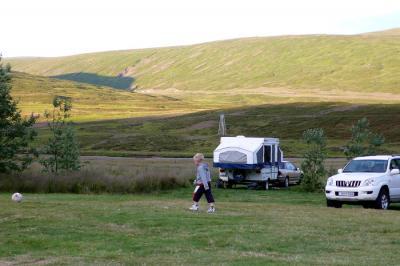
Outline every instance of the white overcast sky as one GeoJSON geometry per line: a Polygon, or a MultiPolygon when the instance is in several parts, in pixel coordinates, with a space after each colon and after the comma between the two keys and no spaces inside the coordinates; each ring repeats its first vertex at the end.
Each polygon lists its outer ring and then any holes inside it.
{"type": "Polygon", "coordinates": [[[351,34],[400,27],[400,0],[245,0],[99,0],[0,0],[0,17],[2,22],[0,34],[0,51],[5,57],[20,56],[55,56],[97,51],[140,48],[188,44],[239,37],[321,33],[332,34],[351,34]]]}

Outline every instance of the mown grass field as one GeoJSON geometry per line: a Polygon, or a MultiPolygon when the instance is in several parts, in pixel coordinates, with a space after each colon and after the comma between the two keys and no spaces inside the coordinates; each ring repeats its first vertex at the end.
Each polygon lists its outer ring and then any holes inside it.
{"type": "Polygon", "coordinates": [[[11,203],[9,194],[0,194],[0,264],[67,265],[76,264],[114,265],[123,264],[170,265],[182,264],[189,265],[247,265],[251,264],[262,265],[268,264],[281,265],[398,265],[399,261],[400,205],[394,205],[390,211],[380,211],[355,207],[346,207],[342,209],[329,209],[325,207],[324,195],[298,192],[293,187],[289,190],[251,191],[243,189],[225,190],[215,190],[218,212],[211,215],[206,213],[203,201],[201,213],[192,213],[186,209],[190,206],[191,188],[158,193],[138,195],[84,195],[62,194],[26,194],[22,204],[11,203]]]}

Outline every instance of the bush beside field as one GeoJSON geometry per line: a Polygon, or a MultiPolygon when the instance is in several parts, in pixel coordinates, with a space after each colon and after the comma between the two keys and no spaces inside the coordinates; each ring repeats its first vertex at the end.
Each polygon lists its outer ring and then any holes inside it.
{"type": "Polygon", "coordinates": [[[161,166],[157,167],[149,165],[139,166],[135,166],[119,164],[113,166],[97,164],[88,164],[79,171],[67,172],[60,173],[56,175],[48,173],[44,173],[38,164],[35,164],[27,170],[20,174],[0,175],[0,191],[9,192],[51,193],[77,193],[81,194],[100,193],[142,193],[158,191],[182,187],[186,187],[191,183],[189,178],[193,179],[193,169],[190,168],[161,166]]]}
{"type": "MultiPolygon", "coordinates": [[[[115,193],[121,194],[128,193],[147,193],[191,186],[193,180],[195,175],[195,168],[191,159],[157,158],[131,158],[113,157],[82,156],[82,161],[85,165],[80,171],[64,173],[57,176],[51,175],[47,173],[43,173],[39,164],[35,163],[28,169],[21,174],[7,175],[0,175],[0,192],[47,193],[73,193],[82,194],[115,193]]],[[[346,163],[346,159],[329,159],[325,161],[325,166],[328,171],[328,176],[335,174],[338,168],[342,168],[346,163]]],[[[212,166],[212,159],[206,159],[210,166],[213,183],[218,179],[218,169],[212,166]]],[[[301,166],[301,159],[297,158],[287,158],[298,166],[301,166]]],[[[323,184],[326,180],[325,176],[321,181],[323,184]]]]}

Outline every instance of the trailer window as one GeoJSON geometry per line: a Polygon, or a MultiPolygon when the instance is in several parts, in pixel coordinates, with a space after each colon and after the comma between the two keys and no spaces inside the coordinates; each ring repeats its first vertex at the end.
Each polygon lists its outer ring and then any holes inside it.
{"type": "Polygon", "coordinates": [[[266,163],[271,162],[271,146],[264,146],[264,162],[266,163]]]}
{"type": "Polygon", "coordinates": [[[276,162],[275,156],[275,152],[276,148],[275,150],[275,145],[270,146],[272,147],[272,149],[271,156],[272,154],[271,158],[271,162],[274,163],[276,162]]]}
{"type": "Polygon", "coordinates": [[[279,146],[278,151],[278,157],[277,160],[279,164],[282,160],[282,152],[279,146]]]}
{"type": "Polygon", "coordinates": [[[260,147],[259,151],[257,153],[257,163],[263,163],[263,158],[264,160],[263,155],[263,151],[264,151],[263,147],[260,147]]]}
{"type": "Polygon", "coordinates": [[[247,155],[243,153],[236,151],[227,151],[225,152],[224,152],[219,155],[219,161],[222,163],[247,163],[247,155]]]}

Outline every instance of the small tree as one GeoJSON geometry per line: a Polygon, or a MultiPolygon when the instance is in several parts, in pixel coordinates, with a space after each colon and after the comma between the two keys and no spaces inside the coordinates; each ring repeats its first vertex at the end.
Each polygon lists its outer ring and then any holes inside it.
{"type": "Polygon", "coordinates": [[[385,140],[383,135],[375,133],[370,130],[370,125],[368,119],[364,117],[356,122],[351,128],[352,135],[350,140],[345,147],[344,153],[348,159],[359,156],[371,155],[376,153],[377,148],[384,144],[385,140]]]}
{"type": "Polygon", "coordinates": [[[326,172],[324,165],[324,161],[326,157],[326,140],[323,129],[317,128],[306,130],[303,134],[303,139],[307,145],[307,148],[304,154],[304,160],[301,165],[303,170],[304,174],[302,182],[302,187],[305,191],[312,192],[319,190],[322,186],[321,179],[325,176],[326,172]]]}
{"type": "Polygon", "coordinates": [[[8,173],[12,171],[21,171],[29,165],[33,158],[31,155],[34,151],[30,146],[30,144],[36,135],[35,131],[32,127],[35,122],[35,118],[32,114],[29,118],[22,118],[21,114],[17,107],[17,103],[13,99],[10,93],[12,88],[11,81],[11,67],[8,63],[5,67],[1,63],[1,55],[0,58],[0,173],[8,173]]]}
{"type": "Polygon", "coordinates": [[[80,154],[79,145],[77,141],[74,129],[72,126],[67,126],[65,129],[63,136],[62,142],[62,146],[63,152],[61,155],[60,165],[60,169],[73,170],[79,170],[81,166],[80,161],[80,154]]]}
{"type": "Polygon", "coordinates": [[[49,130],[52,134],[43,150],[44,153],[50,155],[40,160],[46,172],[58,173],[61,170],[80,170],[79,150],[79,146],[73,129],[70,121],[68,121],[72,107],[70,98],[61,96],[56,96],[53,100],[53,109],[51,113],[47,111],[44,114],[47,120],[49,130]]]}

